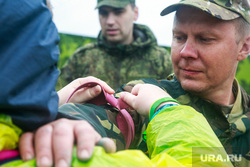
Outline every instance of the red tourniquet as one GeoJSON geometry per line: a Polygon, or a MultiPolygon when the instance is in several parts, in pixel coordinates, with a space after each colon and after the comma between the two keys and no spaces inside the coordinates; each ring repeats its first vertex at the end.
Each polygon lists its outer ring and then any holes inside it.
{"type": "Polygon", "coordinates": [[[4,150],[0,151],[0,161],[9,159],[15,157],[19,155],[19,152],[16,150],[4,150]]]}
{"type": "Polygon", "coordinates": [[[98,105],[103,105],[108,104],[116,108],[120,111],[117,116],[117,121],[118,127],[123,135],[124,135],[126,144],[126,149],[129,148],[129,147],[132,142],[134,138],[135,133],[134,124],[132,117],[130,115],[125,109],[128,108],[128,105],[120,99],[116,99],[113,95],[108,94],[102,87],[101,85],[95,82],[90,82],[83,84],[76,88],[71,94],[66,101],[67,104],[68,102],[75,92],[80,89],[86,87],[93,87],[97,85],[98,85],[102,88],[102,92],[100,95],[89,101],[87,102],[90,103],[98,105]]]}

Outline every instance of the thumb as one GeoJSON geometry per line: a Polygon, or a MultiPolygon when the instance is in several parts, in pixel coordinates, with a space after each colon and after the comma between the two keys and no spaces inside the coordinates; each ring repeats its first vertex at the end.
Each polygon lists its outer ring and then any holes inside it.
{"type": "Polygon", "coordinates": [[[98,146],[102,146],[105,150],[107,153],[112,153],[116,152],[116,146],[113,140],[109,138],[105,137],[101,139],[97,144],[98,146]]]}
{"type": "Polygon", "coordinates": [[[120,98],[131,107],[134,108],[135,106],[135,100],[136,96],[131,94],[132,93],[126,92],[121,92],[120,94],[120,98]]]}
{"type": "Polygon", "coordinates": [[[98,84],[97,86],[86,88],[79,90],[74,94],[70,100],[70,102],[79,103],[81,104],[86,102],[98,96],[101,92],[102,91],[100,86],[98,84]]]}
{"type": "Polygon", "coordinates": [[[88,101],[98,96],[102,91],[101,87],[98,85],[96,85],[96,86],[88,88],[84,90],[86,92],[82,94],[82,98],[84,101],[88,101]]]}

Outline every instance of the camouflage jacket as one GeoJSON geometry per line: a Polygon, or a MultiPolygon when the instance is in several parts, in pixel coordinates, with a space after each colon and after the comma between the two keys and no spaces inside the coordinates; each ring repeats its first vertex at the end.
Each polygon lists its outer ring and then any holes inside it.
{"type": "MultiPolygon", "coordinates": [[[[249,166],[250,162],[250,97],[239,85],[235,79],[233,86],[233,92],[236,98],[236,100],[233,106],[221,106],[193,95],[183,90],[178,80],[172,75],[170,75],[167,80],[144,79],[131,81],[127,84],[120,87],[117,91],[117,97],[120,91],[126,91],[130,92],[134,85],[140,83],[148,83],[156,85],[168,92],[172,97],[176,99],[182,104],[191,106],[199,112],[203,114],[219,139],[229,155],[230,159],[234,157],[233,162],[235,166],[245,167],[249,166]]],[[[123,136],[118,128],[116,120],[117,110],[114,108],[107,105],[102,106],[98,106],[91,104],[86,104],[82,105],[78,104],[65,104],[59,108],[59,113],[58,118],[64,117],[72,119],[82,119],[86,120],[104,137],[111,137],[116,143],[118,150],[124,149],[125,145],[123,136]]],[[[149,120],[142,117],[135,111],[128,110],[128,111],[132,117],[135,124],[135,139],[129,148],[137,148],[147,153],[147,145],[142,138],[142,134],[145,130],[149,120]]]]}
{"type": "Polygon", "coordinates": [[[91,43],[84,46],[76,50],[76,51],[69,59],[61,70],[59,81],[60,87],[64,86],[73,80],[80,77],[93,76],[103,80],[109,84],[112,88],[117,89],[121,84],[126,83],[132,80],[140,78],[154,78],[159,79],[166,78],[172,71],[172,64],[170,59],[170,55],[166,49],[157,45],[156,39],[151,30],[146,26],[142,25],[134,24],[134,29],[133,34],[135,40],[131,44],[127,45],[119,45],[113,46],[109,45],[103,37],[100,32],[96,43],[91,43]]]}
{"type": "Polygon", "coordinates": [[[236,99],[235,103],[231,106],[222,106],[198,97],[189,93],[182,89],[180,82],[176,79],[174,75],[170,75],[167,80],[143,79],[130,82],[122,87],[121,87],[119,91],[130,91],[135,84],[142,83],[147,83],[154,84],[160,87],[169,93],[174,99],[178,100],[181,104],[191,106],[199,112],[203,114],[212,128],[226,150],[234,166],[245,167],[250,166],[250,97],[238,83],[236,79],[234,81],[232,90],[236,99]]]}

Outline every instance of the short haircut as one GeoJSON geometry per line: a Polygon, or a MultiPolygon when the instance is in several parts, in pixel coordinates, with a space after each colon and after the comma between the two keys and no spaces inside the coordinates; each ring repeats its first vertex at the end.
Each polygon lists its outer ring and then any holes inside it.
{"type": "Polygon", "coordinates": [[[136,6],[135,3],[136,2],[131,2],[130,4],[132,8],[132,9],[136,6]]]}
{"type": "Polygon", "coordinates": [[[246,36],[250,35],[250,25],[247,21],[246,23],[246,20],[241,17],[238,18],[233,20],[235,23],[236,32],[237,34],[236,33],[237,37],[236,42],[238,43],[240,40],[246,36]]]}

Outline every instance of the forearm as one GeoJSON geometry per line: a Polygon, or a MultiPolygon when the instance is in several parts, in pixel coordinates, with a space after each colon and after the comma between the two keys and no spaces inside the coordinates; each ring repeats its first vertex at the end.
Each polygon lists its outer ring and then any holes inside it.
{"type": "Polygon", "coordinates": [[[224,162],[216,161],[208,162],[201,162],[200,155],[199,153],[206,154],[221,155],[223,159],[227,159],[227,155],[220,142],[207,122],[203,115],[199,113],[192,108],[183,105],[166,108],[152,119],[148,126],[147,131],[147,137],[149,154],[152,159],[159,157],[161,153],[167,154],[178,161],[184,165],[191,165],[195,157],[196,159],[195,163],[202,165],[202,163],[205,163],[212,166],[214,165],[221,166],[226,165],[230,166],[231,165],[230,161],[224,162]]]}

